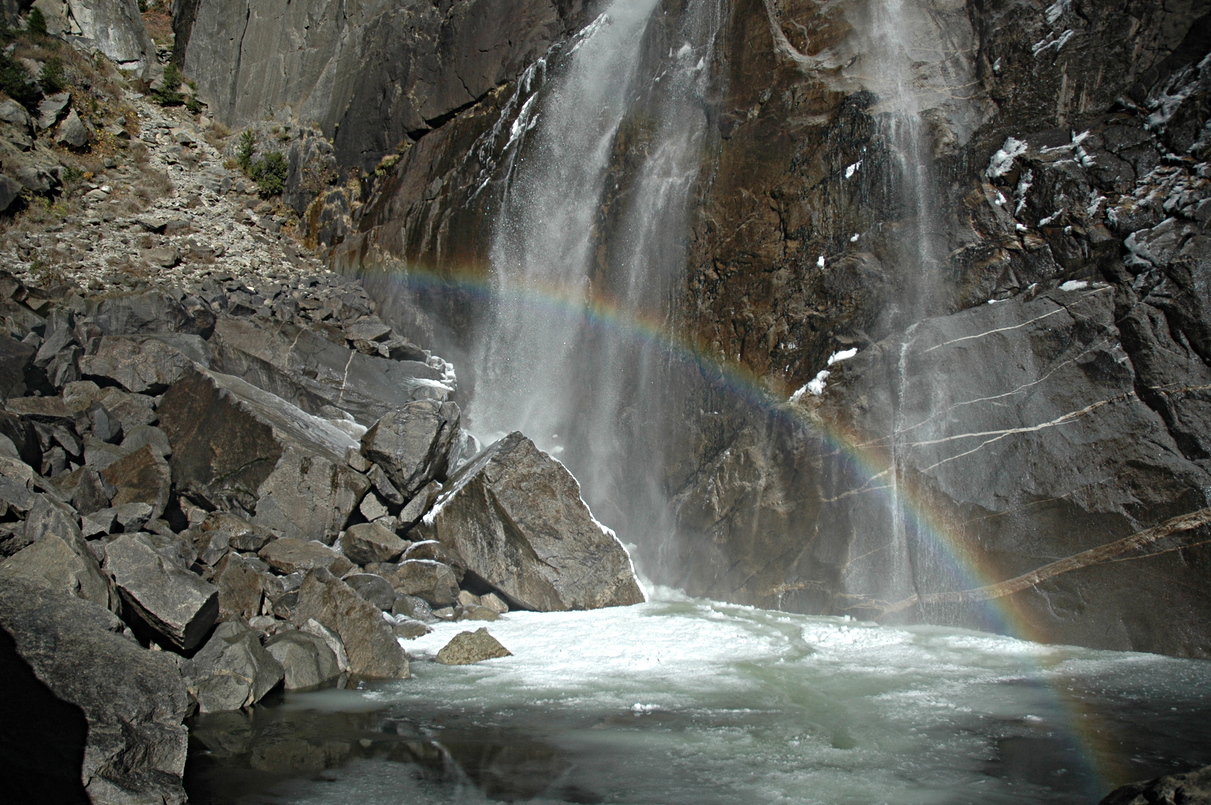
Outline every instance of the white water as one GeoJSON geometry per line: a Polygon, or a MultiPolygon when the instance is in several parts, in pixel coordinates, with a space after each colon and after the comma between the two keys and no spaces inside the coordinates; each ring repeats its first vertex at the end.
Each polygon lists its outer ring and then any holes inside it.
{"type": "MultiPolygon", "coordinates": [[[[612,802],[651,805],[763,803],[921,803],[1079,803],[1096,801],[1111,784],[1211,762],[1211,664],[1156,656],[1037,645],[999,636],[931,627],[891,628],[838,619],[814,618],[702,601],[668,598],[633,607],[557,614],[511,613],[486,627],[515,655],[460,668],[436,664],[431,657],[456,633],[482,624],[439,624],[431,635],[407,643],[416,678],[360,691],[335,691],[289,696],[283,708],[261,708],[247,755],[230,757],[216,777],[231,780],[253,768],[304,762],[292,780],[246,785],[239,802],[356,803],[612,802]],[[316,719],[310,728],[281,729],[293,719],[316,719]]],[[[231,753],[233,729],[211,757],[231,753]]],[[[205,720],[194,731],[207,739],[205,720]]]]}

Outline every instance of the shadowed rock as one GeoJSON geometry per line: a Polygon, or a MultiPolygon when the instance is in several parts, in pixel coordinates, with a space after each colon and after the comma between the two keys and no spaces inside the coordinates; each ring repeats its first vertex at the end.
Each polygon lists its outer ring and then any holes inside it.
{"type": "Polygon", "coordinates": [[[299,590],[295,618],[296,623],[302,624],[311,619],[336,633],[345,648],[351,673],[370,678],[410,678],[408,657],[399,645],[389,624],[384,620],[382,611],[366,601],[347,585],[324,569],[310,571],[299,590]]]}
{"type": "Polygon", "coordinates": [[[258,701],[284,678],[282,666],[261,644],[257,634],[242,622],[232,621],[220,624],[200,651],[182,667],[190,695],[197,701],[200,712],[206,713],[240,709],[258,701]]]}
{"type": "Polygon", "coordinates": [[[433,400],[418,400],[385,415],[369,429],[361,439],[362,453],[384,470],[394,485],[405,498],[412,498],[429,482],[444,477],[447,467],[450,448],[459,429],[460,414],[457,405],[433,400]]]}
{"type": "Polygon", "coordinates": [[[394,533],[375,523],[365,523],[351,526],[340,536],[340,545],[344,555],[359,566],[374,562],[387,562],[399,557],[409,545],[397,537],[394,533]]]}
{"type": "Polygon", "coordinates": [[[390,611],[394,605],[397,594],[388,580],[379,575],[371,573],[357,573],[346,576],[341,579],[367,601],[384,611],[390,611]]]}
{"type": "Polygon", "coordinates": [[[490,447],[452,478],[435,508],[416,529],[422,535],[440,540],[461,567],[481,578],[525,608],[544,611],[592,608],[639,603],[643,600],[627,553],[612,533],[595,521],[581,498],[578,483],[561,464],[537,449],[526,436],[514,432],[490,447]]]}
{"type": "Polygon", "coordinates": [[[310,633],[299,631],[287,631],[274,636],[265,642],[265,648],[282,666],[284,673],[284,686],[286,690],[297,690],[318,687],[338,677],[342,673],[336,656],[323,639],[310,633]]]}
{"type": "Polygon", "coordinates": [[[159,394],[191,367],[193,359],[179,349],[154,337],[103,336],[94,352],[79,359],[80,370],[85,376],[109,380],[131,393],[159,394]]]}

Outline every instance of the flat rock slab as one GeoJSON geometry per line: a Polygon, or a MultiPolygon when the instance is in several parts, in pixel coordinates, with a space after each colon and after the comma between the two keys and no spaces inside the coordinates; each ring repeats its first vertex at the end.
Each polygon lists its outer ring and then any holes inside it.
{"type": "Polygon", "coordinates": [[[349,669],[352,673],[369,678],[410,678],[408,657],[399,645],[390,625],[386,622],[380,609],[366,601],[350,587],[327,571],[322,569],[309,572],[298,592],[298,600],[294,620],[301,625],[312,619],[335,633],[340,639],[348,659],[349,669]]]}
{"type": "Polygon", "coordinates": [[[635,604],[644,600],[627,553],[612,532],[597,523],[580,496],[579,485],[563,465],[541,451],[524,435],[515,432],[495,443],[453,477],[432,511],[417,528],[419,537],[440,540],[458,564],[493,586],[523,608],[541,611],[558,611],[635,604]]]}
{"type": "Polygon", "coordinates": [[[182,722],[189,710],[189,697],[176,664],[171,656],[142,649],[124,630],[123,624],[105,608],[22,580],[10,579],[0,583],[0,663],[11,669],[30,669],[5,676],[5,699],[9,714],[0,730],[5,732],[6,762],[26,769],[34,787],[28,792],[5,790],[10,801],[71,802],[75,801],[185,803],[183,777],[188,734],[182,722]]]}
{"type": "Polygon", "coordinates": [[[187,651],[196,647],[215,622],[219,611],[219,594],[217,588],[165,556],[142,535],[123,535],[107,545],[104,569],[111,576],[123,600],[137,612],[146,624],[178,648],[187,651]]]}
{"type": "Polygon", "coordinates": [[[159,408],[161,429],[167,434],[174,450],[170,464],[179,487],[203,498],[217,508],[248,512],[252,523],[296,539],[332,543],[369,487],[369,481],[344,461],[345,452],[358,444],[346,433],[275,396],[235,377],[195,368],[167,390],[159,408]]]}
{"type": "Polygon", "coordinates": [[[79,360],[80,371],[87,377],[105,379],[116,383],[129,393],[159,394],[191,367],[193,359],[183,351],[159,339],[147,337],[103,336],[93,354],[82,356],[79,360]]]}
{"type": "Polygon", "coordinates": [[[359,566],[374,562],[388,562],[399,557],[409,545],[384,527],[374,523],[364,523],[351,526],[340,536],[341,549],[345,556],[359,566]]]}
{"type": "Polygon", "coordinates": [[[258,553],[259,557],[283,575],[320,568],[328,569],[335,574],[342,574],[352,569],[351,563],[343,556],[331,548],[316,541],[305,541],[286,537],[269,542],[258,553]]]}
{"type": "Polygon", "coordinates": [[[482,627],[474,632],[461,632],[439,651],[436,657],[437,662],[449,665],[462,665],[513,655],[489,633],[487,629],[482,627]]]}

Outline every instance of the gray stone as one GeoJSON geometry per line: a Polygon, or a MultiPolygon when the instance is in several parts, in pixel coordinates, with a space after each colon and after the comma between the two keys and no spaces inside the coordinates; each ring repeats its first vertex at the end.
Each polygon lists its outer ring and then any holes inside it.
{"type": "Polygon", "coordinates": [[[343,673],[348,673],[350,669],[350,663],[342,641],[335,631],[325,626],[313,618],[310,618],[299,627],[299,631],[318,637],[332,651],[337,663],[338,670],[343,673]]]}
{"type": "Polygon", "coordinates": [[[214,572],[210,578],[211,583],[219,590],[219,620],[225,621],[236,620],[248,620],[261,614],[264,582],[262,574],[250,562],[234,552],[229,552],[214,564],[214,572]]]}
{"type": "Polygon", "coordinates": [[[337,657],[322,638],[303,631],[285,631],[274,636],[265,642],[265,649],[277,660],[284,670],[284,686],[286,690],[304,690],[319,687],[339,677],[342,672],[338,664],[337,657]]]}
{"type": "Polygon", "coordinates": [[[151,802],[179,805],[186,801],[182,781],[187,751],[187,732],[182,722],[189,711],[189,698],[177,666],[170,655],[146,651],[125,633],[124,625],[105,608],[15,578],[0,583],[0,650],[5,668],[29,667],[31,674],[6,674],[5,691],[11,727],[20,728],[21,740],[6,740],[6,763],[18,764],[37,784],[27,792],[10,789],[5,794],[16,801],[101,802],[151,802]]]}
{"type": "Polygon", "coordinates": [[[32,133],[34,124],[33,120],[25,108],[15,101],[5,98],[0,104],[0,120],[16,127],[24,133],[32,133]]]}
{"type": "Polygon", "coordinates": [[[367,601],[375,605],[381,610],[390,612],[394,605],[397,594],[388,580],[376,574],[370,573],[354,573],[343,577],[342,580],[367,601]]]}
{"type": "Polygon", "coordinates": [[[461,632],[439,651],[436,657],[437,662],[449,665],[462,665],[513,655],[482,627],[474,632],[461,632]]]}
{"type": "Polygon", "coordinates": [[[0,175],[0,212],[7,212],[19,208],[19,204],[23,187],[19,182],[5,175],[0,175]]]}
{"type": "Polygon", "coordinates": [[[404,527],[410,528],[420,521],[433,505],[442,490],[442,484],[436,481],[431,481],[419,490],[407,503],[401,511],[398,518],[404,527]]]}
{"type": "Polygon", "coordinates": [[[70,93],[62,92],[45,97],[39,104],[39,115],[37,123],[38,127],[43,130],[48,129],[55,125],[69,107],[71,99],[70,93]]]}
{"type": "Polygon", "coordinates": [[[257,555],[280,573],[287,574],[319,568],[324,568],[336,574],[346,574],[353,566],[346,557],[329,547],[317,541],[306,541],[285,537],[268,542],[257,555]]]}
{"type": "Polygon", "coordinates": [[[431,560],[410,560],[400,562],[388,579],[397,593],[421,598],[433,606],[438,607],[454,603],[457,599],[459,591],[457,579],[452,569],[447,565],[431,560]]]}
{"type": "Polygon", "coordinates": [[[392,615],[398,617],[402,616],[420,621],[425,623],[434,621],[433,610],[428,602],[416,596],[398,593],[391,611],[392,615]]]}
{"type": "Polygon", "coordinates": [[[472,604],[458,607],[458,620],[483,621],[493,622],[499,619],[500,614],[493,610],[481,605],[472,604]]]}
{"type": "Polygon", "coordinates": [[[218,508],[248,512],[252,523],[296,539],[332,542],[369,486],[367,479],[350,468],[343,458],[345,450],[354,443],[346,433],[237,378],[196,368],[166,391],[159,407],[160,426],[168,435],[174,450],[171,461],[176,484],[218,508]]]}
{"type": "Polygon", "coordinates": [[[495,593],[490,592],[480,597],[480,604],[485,607],[499,614],[504,614],[508,612],[509,608],[506,602],[495,593]]]}
{"type": "Polygon", "coordinates": [[[562,465],[537,449],[529,439],[516,432],[495,443],[451,479],[436,508],[416,530],[419,535],[439,539],[457,563],[525,608],[543,611],[592,608],[643,602],[629,557],[612,532],[595,521],[580,496],[579,485],[562,465]]]}
{"type": "Polygon", "coordinates": [[[166,559],[149,541],[148,534],[121,536],[107,545],[104,569],[113,580],[124,602],[132,608],[148,626],[179,649],[187,651],[197,646],[216,621],[219,609],[218,589],[177,563],[166,559]]]}
{"type": "Polygon", "coordinates": [[[159,339],[117,336],[103,336],[93,353],[80,357],[80,370],[86,376],[115,382],[128,392],[136,393],[161,394],[194,364],[190,357],[159,339]]]}
{"type": "Polygon", "coordinates": [[[56,141],[59,144],[77,150],[84,150],[91,144],[94,135],[89,126],[80,118],[75,109],[73,108],[59,126],[56,141]]]}
{"type": "MultiPolygon", "coordinates": [[[[12,509],[21,513],[27,513],[34,504],[34,479],[36,474],[30,466],[18,458],[7,456],[0,456],[0,498],[12,509]]],[[[13,452],[17,452],[14,445],[13,452]]]]}
{"type": "Polygon", "coordinates": [[[431,560],[446,564],[452,564],[452,557],[440,541],[431,539],[419,541],[411,544],[402,557],[407,560],[431,560]]]}
{"type": "Polygon", "coordinates": [[[133,427],[127,432],[121,443],[122,450],[132,453],[147,445],[157,454],[166,458],[171,456],[172,450],[168,437],[161,429],[150,425],[138,425],[133,427]]]}
{"type": "Polygon", "coordinates": [[[417,400],[385,415],[372,426],[362,438],[362,453],[385,471],[394,485],[405,498],[412,498],[430,481],[444,479],[451,444],[459,428],[459,410],[454,403],[443,403],[433,400],[417,400]]]}
{"type": "Polygon", "coordinates": [[[148,78],[153,67],[157,65],[155,46],[149,36],[142,18],[137,0],[46,0],[38,5],[46,9],[48,28],[52,33],[60,33],[86,50],[98,50],[119,68],[133,72],[138,78],[148,78]]]}
{"type": "Polygon", "coordinates": [[[111,609],[115,603],[109,583],[91,553],[73,541],[63,539],[53,534],[47,534],[0,563],[0,579],[20,578],[94,603],[111,609]]]}
{"type": "Polygon", "coordinates": [[[284,673],[281,665],[261,644],[258,634],[242,622],[230,621],[219,625],[205,644],[192,658],[184,663],[183,674],[190,694],[198,704],[200,713],[219,712],[244,708],[259,701],[274,687],[283,680],[284,673]]]}
{"type": "MultiPolygon", "coordinates": [[[[20,397],[26,393],[25,376],[26,367],[32,364],[37,350],[6,335],[0,334],[0,399],[7,399],[11,397],[20,397]]],[[[7,208],[4,188],[0,186],[0,212],[7,208]]],[[[21,193],[18,187],[13,197],[21,193]]]]}
{"type": "Polygon", "coordinates": [[[1188,773],[1163,776],[1150,781],[1129,784],[1117,788],[1100,801],[1098,805],[1211,805],[1211,767],[1205,767],[1188,773]]]}
{"type": "Polygon", "coordinates": [[[412,640],[432,632],[432,629],[424,623],[405,616],[395,618],[392,628],[397,638],[412,640]]]}
{"type": "Polygon", "coordinates": [[[172,487],[172,476],[169,464],[159,452],[149,444],[116,460],[101,471],[102,478],[117,490],[110,501],[114,507],[129,503],[145,503],[151,507],[151,518],[158,518],[166,508],[172,487]]]}
{"type": "Polygon", "coordinates": [[[351,588],[327,571],[320,569],[309,572],[299,590],[294,622],[301,624],[313,619],[338,635],[348,657],[349,668],[352,673],[369,678],[410,678],[408,657],[399,645],[389,624],[384,620],[382,610],[366,601],[351,588]]]}
{"type": "Polygon", "coordinates": [[[117,488],[99,474],[97,470],[87,466],[79,470],[75,485],[70,494],[72,504],[81,515],[89,515],[100,510],[110,508],[112,500],[117,493],[117,488]]]}
{"type": "Polygon", "coordinates": [[[377,562],[389,562],[400,557],[408,545],[389,530],[375,523],[365,523],[351,526],[343,532],[340,538],[340,547],[345,556],[355,563],[362,566],[377,562]]]}
{"type": "Polygon", "coordinates": [[[381,467],[363,458],[369,466],[366,471],[368,478],[377,492],[386,501],[396,506],[402,506],[405,502],[404,498],[381,467]]]}

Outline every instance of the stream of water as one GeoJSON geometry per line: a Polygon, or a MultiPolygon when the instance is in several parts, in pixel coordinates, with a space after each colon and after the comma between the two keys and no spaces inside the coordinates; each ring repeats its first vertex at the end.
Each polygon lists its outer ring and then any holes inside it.
{"type": "Polygon", "coordinates": [[[666,595],[635,607],[566,613],[510,613],[488,627],[514,655],[469,666],[440,666],[432,657],[454,634],[479,624],[439,624],[432,634],[406,644],[413,657],[413,679],[350,690],[288,695],[280,705],[196,719],[187,781],[192,803],[428,804],[500,802],[704,805],[746,803],[945,805],[952,803],[1092,803],[1116,784],[1211,763],[1211,662],[1040,645],[1000,636],[933,627],[892,628],[836,618],[814,618],[666,595]]]}

